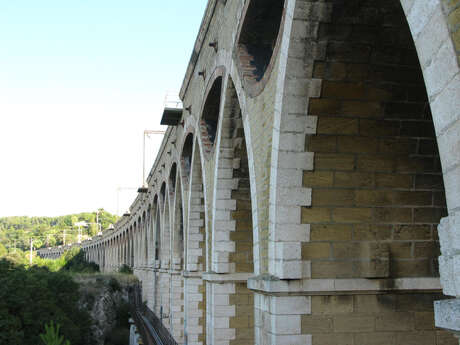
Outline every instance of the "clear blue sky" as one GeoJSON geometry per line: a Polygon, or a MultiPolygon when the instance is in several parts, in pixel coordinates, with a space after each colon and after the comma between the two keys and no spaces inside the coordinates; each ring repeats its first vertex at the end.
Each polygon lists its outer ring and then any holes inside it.
{"type": "MultiPolygon", "coordinates": [[[[100,206],[116,212],[116,187],[135,187],[141,184],[142,146],[142,130],[147,129],[158,129],[164,96],[167,91],[179,91],[207,1],[203,0],[123,0],[24,0],[16,1],[0,0],[0,216],[15,215],[53,215],[92,210],[100,206]]],[[[153,161],[155,150],[160,141],[157,137],[149,143],[149,164],[153,161]]],[[[135,195],[125,192],[121,197],[123,209],[129,205],[135,195]]]]}

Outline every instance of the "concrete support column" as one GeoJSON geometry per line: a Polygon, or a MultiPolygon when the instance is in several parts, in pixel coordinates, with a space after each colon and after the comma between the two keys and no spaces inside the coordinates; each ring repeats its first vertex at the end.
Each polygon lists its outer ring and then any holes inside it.
{"type": "Polygon", "coordinates": [[[180,271],[171,271],[170,284],[170,299],[171,327],[170,331],[174,338],[178,344],[184,344],[184,300],[183,277],[180,271]]]}
{"type": "Polygon", "coordinates": [[[311,304],[309,296],[273,296],[255,293],[255,344],[260,345],[283,345],[287,344],[294,345],[307,345],[312,344],[311,335],[302,334],[301,323],[302,315],[307,314],[311,312],[311,304]]]}
{"type": "Polygon", "coordinates": [[[121,262],[120,246],[119,239],[115,245],[115,252],[114,269],[117,269],[121,262]]]}
{"type": "Polygon", "coordinates": [[[127,235],[124,246],[125,246],[124,260],[124,264],[128,265],[129,267],[130,261],[130,239],[128,235],[127,235]]]}
{"type": "Polygon", "coordinates": [[[129,260],[129,264],[133,269],[134,267],[134,254],[135,256],[134,247],[134,242],[135,238],[133,233],[132,232],[130,239],[130,249],[129,247],[130,253],[129,260]]]}
{"type": "Polygon", "coordinates": [[[154,269],[154,273],[153,292],[154,293],[153,300],[153,309],[152,309],[159,318],[160,315],[160,310],[161,306],[160,293],[161,293],[160,288],[160,274],[158,269],[154,269]]]}
{"type": "Polygon", "coordinates": [[[204,345],[206,326],[206,283],[201,278],[201,274],[188,272],[184,279],[184,326],[185,332],[184,336],[187,340],[188,345],[204,345]]]}
{"type": "Polygon", "coordinates": [[[317,121],[315,116],[307,116],[309,98],[318,97],[321,91],[321,80],[313,78],[312,66],[315,59],[324,59],[324,50],[317,38],[319,22],[329,20],[332,4],[307,1],[290,0],[286,2],[286,13],[280,53],[280,58],[286,66],[286,70],[281,70],[280,75],[285,73],[283,82],[278,87],[275,104],[275,121],[273,135],[272,162],[270,188],[269,259],[269,274],[284,279],[302,279],[310,276],[310,266],[308,261],[302,260],[301,251],[302,242],[309,242],[309,224],[301,224],[301,207],[311,206],[311,189],[302,187],[303,171],[311,171],[314,166],[314,153],[305,151],[305,137],[315,133],[317,121]],[[299,94],[298,89],[300,84],[305,93],[299,94]]]}
{"type": "Polygon", "coordinates": [[[146,276],[146,281],[143,289],[145,289],[145,298],[147,302],[147,305],[153,312],[154,308],[154,298],[155,294],[154,290],[155,286],[155,273],[150,267],[147,271],[146,276]]]}
{"type": "Polygon", "coordinates": [[[109,257],[108,270],[111,271],[113,270],[114,256],[114,247],[113,243],[112,243],[109,248],[109,257]]]}
{"type": "Polygon", "coordinates": [[[120,266],[126,263],[126,256],[125,251],[126,253],[126,246],[124,238],[123,240],[120,244],[120,255],[119,266],[120,266]]]}
{"type": "Polygon", "coordinates": [[[195,197],[190,199],[190,210],[188,224],[188,233],[187,240],[188,240],[186,264],[187,263],[186,271],[196,271],[204,269],[203,265],[198,262],[203,255],[203,250],[200,246],[200,243],[204,241],[204,236],[200,232],[200,228],[204,227],[204,221],[201,217],[201,215],[204,211],[204,206],[202,203],[203,193],[201,184],[192,184],[192,195],[195,197]]]}
{"type": "Polygon", "coordinates": [[[135,230],[135,232],[133,236],[133,267],[138,267],[140,266],[139,259],[139,254],[140,250],[139,243],[139,230],[140,232],[139,224],[138,226],[135,230]]]}
{"type": "Polygon", "coordinates": [[[236,333],[235,329],[230,328],[230,319],[236,315],[236,305],[230,305],[230,295],[235,294],[235,284],[232,282],[207,282],[207,301],[208,303],[206,319],[207,323],[207,344],[222,345],[230,345],[231,341],[236,338],[236,333]]]}
{"type": "Polygon", "coordinates": [[[170,331],[171,324],[170,320],[171,316],[170,307],[170,276],[169,271],[165,270],[160,270],[159,273],[158,289],[157,293],[159,294],[159,303],[157,315],[161,318],[161,320],[166,328],[170,331]]]}

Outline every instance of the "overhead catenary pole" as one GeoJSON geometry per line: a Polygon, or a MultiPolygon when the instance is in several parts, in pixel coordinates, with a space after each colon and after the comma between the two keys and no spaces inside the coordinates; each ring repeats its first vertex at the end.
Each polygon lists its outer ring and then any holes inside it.
{"type": "Polygon", "coordinates": [[[82,236],[81,225],[79,225],[78,228],[78,243],[81,243],[82,236]]]}
{"type": "Polygon", "coordinates": [[[66,233],[66,229],[64,229],[63,234],[63,244],[65,247],[66,233]]]}
{"type": "Polygon", "coordinates": [[[98,232],[101,233],[102,231],[101,223],[100,225],[99,222],[99,214],[100,210],[97,210],[96,213],[96,224],[98,228],[98,232]]]}

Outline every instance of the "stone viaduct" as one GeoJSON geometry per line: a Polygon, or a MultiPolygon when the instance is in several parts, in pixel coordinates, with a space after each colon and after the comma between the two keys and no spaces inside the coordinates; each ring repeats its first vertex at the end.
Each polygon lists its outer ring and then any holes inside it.
{"type": "Polygon", "coordinates": [[[209,0],[180,93],[184,110],[165,109],[161,123],[169,125],[147,183],[115,228],[81,245],[89,258],[106,271],[116,270],[123,264],[130,265],[141,281],[144,301],[161,319],[179,344],[236,345],[301,345],[443,345],[459,343],[454,334],[460,326],[460,260],[460,0],[209,0]]]}

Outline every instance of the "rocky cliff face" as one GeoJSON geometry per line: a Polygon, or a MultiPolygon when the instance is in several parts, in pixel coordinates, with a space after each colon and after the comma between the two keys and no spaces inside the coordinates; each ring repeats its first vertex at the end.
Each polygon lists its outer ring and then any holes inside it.
{"type": "Polygon", "coordinates": [[[96,341],[93,345],[110,345],[127,344],[129,333],[128,314],[129,310],[128,297],[128,292],[131,285],[136,281],[132,276],[118,275],[82,275],[75,278],[80,283],[81,301],[81,307],[89,310],[93,320],[92,333],[92,338],[96,341]]]}

